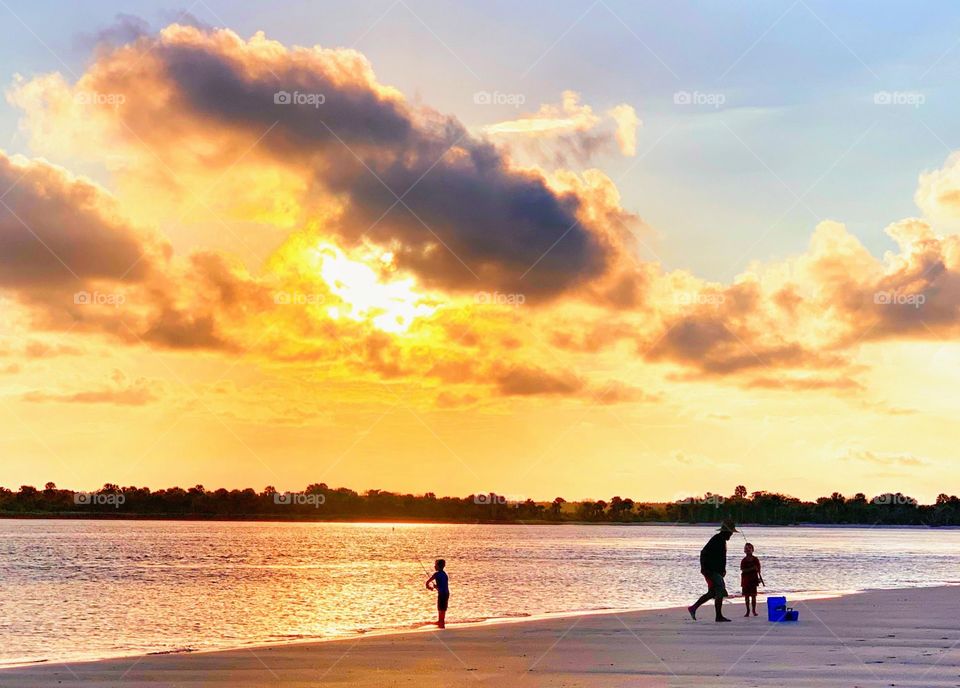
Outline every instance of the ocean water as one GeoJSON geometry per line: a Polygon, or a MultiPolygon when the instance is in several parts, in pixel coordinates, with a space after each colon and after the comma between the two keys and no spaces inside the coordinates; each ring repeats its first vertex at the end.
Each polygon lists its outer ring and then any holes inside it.
{"type": "MultiPolygon", "coordinates": [[[[698,566],[698,551],[714,530],[696,526],[589,526],[324,524],[20,520],[0,520],[0,665],[44,661],[74,661],[102,657],[221,648],[352,635],[371,631],[420,627],[435,618],[435,596],[423,587],[434,558],[446,557],[451,589],[449,623],[608,609],[641,609],[689,604],[705,590],[698,566]]],[[[960,530],[855,528],[746,528],[763,564],[768,593],[819,594],[954,583],[960,579],[960,530]]],[[[730,540],[727,581],[731,592],[739,589],[738,565],[745,539],[737,534],[730,540]]]]}

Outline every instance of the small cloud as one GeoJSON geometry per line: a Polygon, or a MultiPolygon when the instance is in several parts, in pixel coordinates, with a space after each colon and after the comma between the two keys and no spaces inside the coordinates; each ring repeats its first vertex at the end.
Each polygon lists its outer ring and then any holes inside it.
{"type": "Polygon", "coordinates": [[[811,376],[797,377],[790,377],[760,376],[747,381],[744,387],[755,389],[776,389],[794,391],[803,391],[828,389],[837,390],[864,390],[863,385],[858,381],[848,376],[832,377],[815,377],[811,376]]]}
{"type": "Polygon", "coordinates": [[[77,35],[74,41],[76,49],[88,50],[94,47],[105,44],[110,45],[120,45],[133,42],[150,32],[150,27],[147,21],[136,15],[124,13],[119,13],[115,15],[113,23],[93,33],[82,33],[77,35]]]}
{"type": "Polygon", "coordinates": [[[606,385],[599,386],[589,395],[596,399],[598,403],[606,405],[619,403],[640,402],[653,402],[662,400],[662,395],[653,393],[646,392],[638,387],[628,385],[618,382],[613,382],[606,385]]]}
{"type": "Polygon", "coordinates": [[[437,406],[441,408],[462,408],[472,406],[478,402],[479,398],[472,394],[466,394],[460,395],[444,391],[439,393],[436,399],[437,406]]]}
{"type": "Polygon", "coordinates": [[[52,344],[39,340],[32,340],[25,345],[23,351],[24,356],[31,359],[43,359],[66,355],[79,355],[83,353],[83,350],[75,346],[60,344],[52,344]]]}
{"type": "Polygon", "coordinates": [[[857,461],[885,466],[918,466],[925,465],[927,461],[908,454],[879,454],[867,450],[857,449],[850,449],[842,458],[847,461],[857,461]]]}
{"type": "Polygon", "coordinates": [[[550,135],[590,130],[600,122],[600,118],[594,114],[591,107],[580,103],[580,94],[569,90],[562,93],[561,105],[545,104],[536,112],[514,120],[505,121],[483,127],[485,132],[492,135],[505,134],[550,135]]]}
{"type": "Polygon", "coordinates": [[[625,104],[618,105],[607,111],[604,116],[596,114],[590,106],[581,102],[579,93],[569,90],[563,92],[560,104],[543,104],[536,112],[524,115],[519,118],[500,122],[483,127],[484,133],[496,137],[504,137],[522,146],[534,157],[547,159],[549,163],[565,167],[570,158],[584,165],[594,155],[617,149],[624,156],[636,155],[637,130],[641,125],[641,121],[632,106],[625,104]]]}
{"type": "Polygon", "coordinates": [[[531,366],[517,366],[501,371],[496,378],[496,382],[499,392],[505,396],[560,395],[571,395],[579,392],[585,387],[585,381],[570,372],[564,371],[553,373],[543,369],[531,366]]]}
{"type": "Polygon", "coordinates": [[[120,370],[114,370],[110,377],[110,383],[97,389],[73,392],[51,392],[37,391],[27,392],[21,397],[23,401],[37,403],[111,404],[125,406],[142,406],[152,402],[159,398],[159,383],[149,381],[143,377],[129,382],[125,376],[120,370]]]}
{"type": "Polygon", "coordinates": [[[617,127],[615,136],[621,152],[624,156],[631,157],[636,156],[637,130],[641,125],[641,121],[632,106],[626,104],[622,104],[611,109],[608,113],[616,123],[617,127]]]}

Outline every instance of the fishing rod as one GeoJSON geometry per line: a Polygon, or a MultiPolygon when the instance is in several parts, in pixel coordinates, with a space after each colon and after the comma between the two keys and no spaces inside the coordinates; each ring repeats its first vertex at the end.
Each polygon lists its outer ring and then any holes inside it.
{"type": "MultiPolygon", "coordinates": [[[[417,562],[428,577],[432,575],[428,568],[423,562],[418,550],[414,545],[409,547],[417,562]]],[[[394,532],[396,532],[394,528],[394,532]]]]}

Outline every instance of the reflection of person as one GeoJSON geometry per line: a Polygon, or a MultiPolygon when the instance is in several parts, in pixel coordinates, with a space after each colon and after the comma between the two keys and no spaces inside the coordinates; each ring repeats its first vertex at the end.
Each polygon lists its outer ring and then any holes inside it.
{"type": "Polygon", "coordinates": [[[710,599],[715,600],[716,622],[730,622],[722,614],[722,606],[723,598],[729,596],[725,587],[724,578],[726,571],[726,548],[727,542],[734,532],[738,532],[732,520],[726,519],[721,525],[720,531],[712,537],[702,549],[700,555],[701,572],[707,583],[708,591],[687,609],[691,617],[696,621],[696,612],[699,607],[710,599]]]}
{"type": "Polygon", "coordinates": [[[745,617],[749,616],[751,611],[751,602],[753,616],[757,616],[756,606],[758,586],[762,581],[760,560],[754,556],[754,546],[750,543],[746,543],[744,547],[745,556],[741,561],[740,565],[741,573],[741,586],[746,606],[746,610],[745,617]]]}
{"type": "Polygon", "coordinates": [[[445,615],[448,607],[449,595],[449,589],[448,576],[445,570],[445,559],[437,559],[435,563],[435,573],[431,575],[426,582],[426,587],[431,590],[436,590],[438,594],[437,602],[438,614],[438,628],[445,628],[445,615]]]}

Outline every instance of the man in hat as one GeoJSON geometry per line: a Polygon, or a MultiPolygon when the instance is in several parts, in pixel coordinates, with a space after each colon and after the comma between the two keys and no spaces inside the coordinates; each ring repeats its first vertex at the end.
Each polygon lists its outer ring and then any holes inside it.
{"type": "Polygon", "coordinates": [[[705,579],[709,590],[698,599],[696,603],[687,609],[692,619],[696,621],[696,612],[699,607],[710,599],[715,599],[716,622],[727,622],[731,620],[722,616],[722,606],[723,598],[728,596],[724,581],[726,570],[726,550],[727,542],[734,532],[738,532],[732,520],[728,519],[721,524],[720,531],[711,537],[700,553],[701,572],[705,579]]]}

